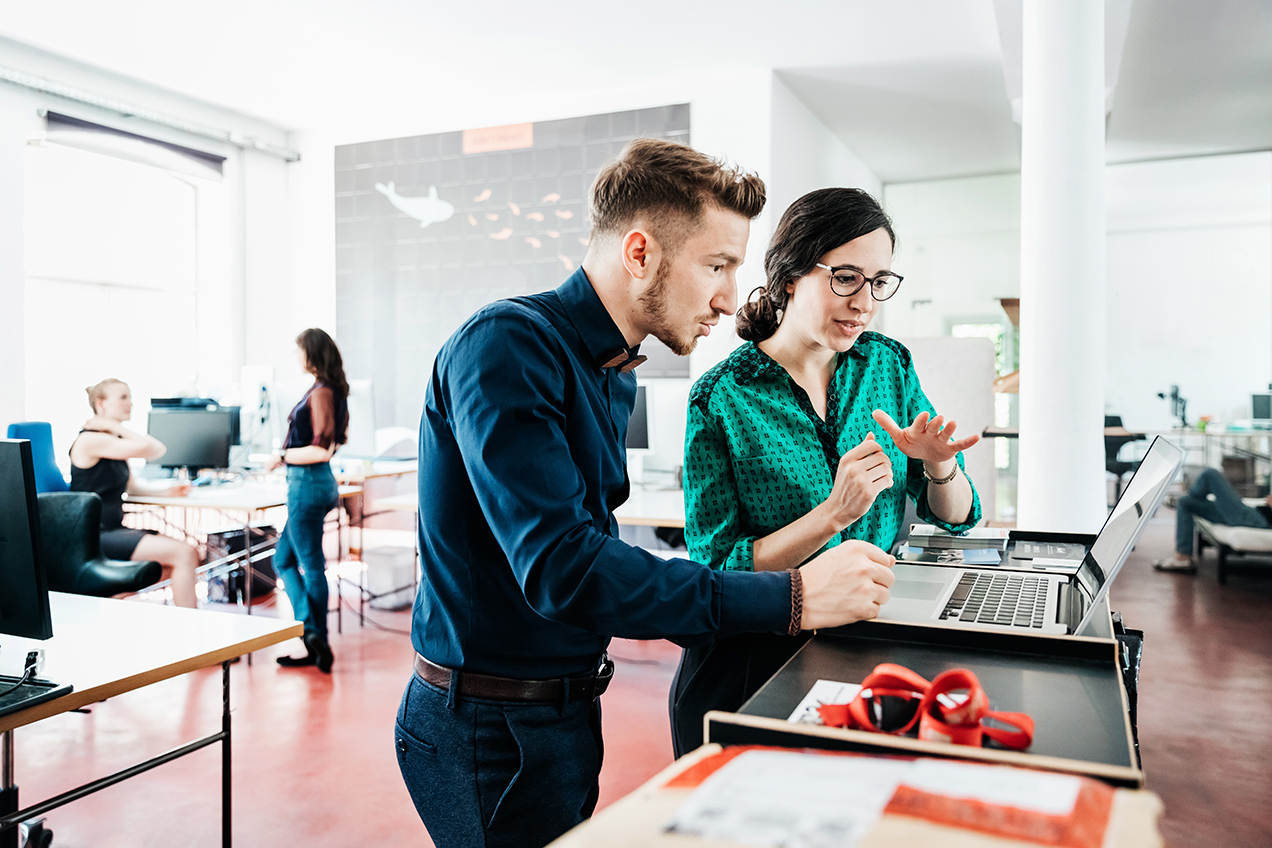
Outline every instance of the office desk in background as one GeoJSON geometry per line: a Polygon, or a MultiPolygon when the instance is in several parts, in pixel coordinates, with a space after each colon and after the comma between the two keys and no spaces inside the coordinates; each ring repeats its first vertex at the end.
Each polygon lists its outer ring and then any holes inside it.
{"type": "MultiPolygon", "coordinates": [[[[982,431],[983,438],[1019,438],[1019,427],[1001,427],[989,426],[982,431]]],[[[1120,437],[1147,436],[1153,434],[1131,431],[1123,427],[1106,427],[1102,429],[1105,436],[1120,437]]]]}
{"type": "MultiPolygon", "coordinates": [[[[124,503],[148,506],[179,507],[186,509],[198,508],[229,511],[257,513],[286,505],[287,485],[281,483],[234,483],[217,486],[205,486],[192,488],[185,496],[126,495],[124,503]]],[[[357,496],[361,493],[361,487],[347,484],[339,486],[339,498],[344,499],[357,496]]]]}
{"type": "Polygon", "coordinates": [[[414,459],[400,459],[350,460],[342,461],[338,458],[331,463],[338,482],[345,484],[359,484],[369,480],[385,478],[394,478],[416,474],[418,470],[418,462],[414,459]]]}
{"type": "MultiPolygon", "coordinates": [[[[685,524],[684,495],[683,490],[645,489],[634,486],[629,499],[614,511],[614,515],[620,525],[684,528],[685,524]]],[[[413,492],[375,499],[370,506],[377,511],[415,512],[418,505],[418,495],[413,492]]]]}
{"type": "Polygon", "coordinates": [[[6,658],[23,656],[28,649],[43,648],[47,657],[43,677],[75,688],[67,695],[0,718],[5,779],[3,789],[13,791],[12,808],[0,810],[0,828],[15,824],[11,830],[0,831],[0,846],[16,845],[16,823],[44,815],[48,811],[219,741],[222,745],[222,845],[231,846],[231,728],[229,659],[302,635],[301,623],[260,616],[252,618],[232,613],[185,609],[149,603],[50,593],[54,637],[44,642],[7,637],[4,647],[6,658]],[[13,732],[17,728],[194,671],[222,664],[222,730],[45,801],[17,811],[13,732]]]}
{"type": "MultiPolygon", "coordinates": [[[[249,482],[192,488],[185,496],[127,495],[124,504],[150,507],[179,508],[183,511],[182,531],[188,538],[195,538],[209,530],[204,521],[190,522],[189,510],[213,510],[235,524],[242,526],[244,534],[244,550],[242,558],[246,566],[247,577],[244,581],[246,612],[252,615],[252,584],[251,573],[253,556],[263,543],[253,544],[251,526],[269,510],[284,507],[287,499],[287,485],[281,482],[249,482]]],[[[364,489],[357,485],[339,485],[337,494],[341,501],[360,498],[364,489]]],[[[337,516],[338,556],[342,556],[347,549],[344,536],[345,526],[337,516]]],[[[337,604],[338,632],[342,632],[342,611],[337,604]]]]}
{"type": "Polygon", "coordinates": [[[628,500],[614,511],[614,515],[620,525],[684,528],[685,524],[684,494],[682,489],[648,489],[640,487],[633,487],[628,500]]]}

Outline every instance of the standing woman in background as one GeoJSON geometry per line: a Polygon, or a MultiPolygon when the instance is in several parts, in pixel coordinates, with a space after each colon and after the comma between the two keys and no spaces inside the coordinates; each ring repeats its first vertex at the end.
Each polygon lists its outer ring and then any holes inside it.
{"type": "MultiPolygon", "coordinates": [[[[131,417],[132,403],[129,386],[121,380],[108,378],[86,389],[93,415],[84,425],[69,451],[71,462],[71,490],[97,493],[102,501],[100,526],[102,552],[110,559],[159,562],[169,578],[175,606],[197,608],[196,573],[200,560],[198,550],[183,541],[149,531],[124,527],[122,503],[125,492],[136,494],[142,491],[131,472],[128,459],[157,460],[165,454],[166,446],[152,436],[131,431],[121,425],[131,417]]],[[[181,483],[149,494],[180,496],[188,492],[189,484],[181,483]]]]}
{"type": "Polygon", "coordinates": [[[281,579],[297,620],[304,624],[305,657],[280,656],[276,661],[284,667],[315,666],[329,674],[334,659],[327,635],[328,588],[322,542],[325,517],[338,503],[338,487],[329,462],[336,449],[346,441],[348,425],[348,387],[339,350],[329,335],[319,328],[302,330],[296,341],[304,370],[316,379],[289,415],[289,428],[283,449],[267,463],[267,471],[287,465],[287,519],[276,547],[273,566],[281,579]]]}

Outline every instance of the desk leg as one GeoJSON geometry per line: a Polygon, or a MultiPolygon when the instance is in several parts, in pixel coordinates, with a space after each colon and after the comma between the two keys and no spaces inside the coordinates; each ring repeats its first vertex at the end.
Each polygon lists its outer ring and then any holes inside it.
{"type": "MultiPolygon", "coordinates": [[[[14,767],[13,730],[8,730],[0,734],[0,816],[8,816],[18,811],[18,788],[15,783],[14,767]]],[[[16,822],[11,828],[0,832],[0,848],[17,848],[18,844],[19,829],[16,822]]]]}
{"type": "Polygon", "coordinates": [[[222,665],[223,691],[222,738],[222,842],[223,848],[230,848],[232,840],[231,819],[232,821],[231,764],[232,749],[231,740],[230,689],[230,663],[225,661],[222,665]]]}
{"type": "Polygon", "coordinates": [[[248,510],[244,525],[244,549],[245,553],[244,572],[244,583],[245,587],[244,594],[246,601],[248,615],[252,614],[252,586],[254,576],[252,562],[253,551],[252,546],[251,529],[252,513],[248,510]]]}
{"type": "MultiPolygon", "coordinates": [[[[244,582],[245,588],[244,593],[247,607],[246,611],[249,617],[252,613],[252,591],[254,579],[254,572],[252,564],[253,551],[251,531],[252,513],[249,509],[246,513],[244,528],[244,550],[245,554],[244,571],[244,582]]],[[[247,657],[247,662],[250,667],[253,661],[253,652],[248,652],[247,657]]],[[[228,698],[228,688],[225,696],[228,698]]]]}
{"type": "MultiPolygon", "coordinates": [[[[344,541],[344,522],[345,504],[343,500],[338,497],[336,510],[337,524],[337,563],[338,575],[336,584],[337,618],[337,632],[342,634],[342,580],[344,541]]],[[[323,578],[326,579],[326,573],[323,578]]]]}

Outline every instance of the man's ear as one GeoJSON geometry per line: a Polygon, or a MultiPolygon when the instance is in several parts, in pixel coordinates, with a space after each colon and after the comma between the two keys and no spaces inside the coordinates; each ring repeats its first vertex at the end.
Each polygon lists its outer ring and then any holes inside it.
{"type": "Polygon", "coordinates": [[[629,231],[623,238],[621,245],[622,260],[626,271],[633,278],[643,280],[654,270],[661,253],[657,240],[646,230],[638,228],[629,231]]]}

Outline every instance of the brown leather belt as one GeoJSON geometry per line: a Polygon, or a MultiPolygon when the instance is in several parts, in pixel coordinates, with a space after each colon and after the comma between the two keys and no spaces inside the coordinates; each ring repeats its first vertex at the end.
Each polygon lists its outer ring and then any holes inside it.
{"type": "Polygon", "coordinates": [[[595,673],[585,676],[536,680],[516,679],[449,669],[435,664],[417,653],[414,660],[414,671],[422,680],[449,692],[453,673],[458,677],[458,692],[459,696],[497,700],[553,703],[561,702],[568,686],[568,702],[595,700],[605,691],[613,675],[613,664],[606,655],[602,655],[600,666],[595,673]]]}

